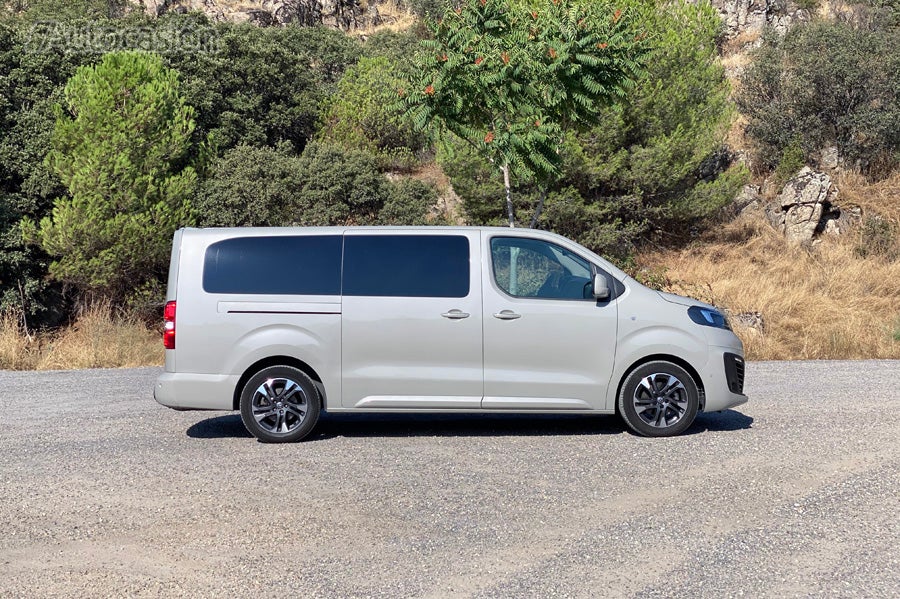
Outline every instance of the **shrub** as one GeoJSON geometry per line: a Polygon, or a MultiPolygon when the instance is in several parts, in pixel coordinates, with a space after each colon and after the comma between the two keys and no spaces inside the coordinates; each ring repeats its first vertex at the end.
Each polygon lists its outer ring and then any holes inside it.
{"type": "MultiPolygon", "coordinates": [[[[220,153],[239,145],[274,146],[283,141],[290,142],[300,152],[315,132],[321,103],[347,66],[355,63],[361,52],[359,44],[341,32],[315,28],[288,27],[282,28],[261,28],[248,25],[218,24],[218,51],[202,53],[174,53],[166,56],[167,64],[181,73],[184,93],[196,108],[198,137],[210,135],[220,153]]],[[[173,15],[170,19],[203,18],[192,16],[182,17],[173,15]]]]}
{"type": "Polygon", "coordinates": [[[796,25],[783,36],[769,32],[753,58],[753,64],[745,74],[737,100],[741,111],[750,119],[746,130],[759,146],[759,159],[769,167],[775,167],[792,143],[798,143],[807,159],[829,145],[835,145],[842,159],[866,172],[877,174],[888,171],[898,164],[900,145],[900,54],[896,50],[900,45],[900,30],[895,28],[865,29],[841,22],[814,22],[807,25],[796,25]]]}
{"type": "MultiPolygon", "coordinates": [[[[426,18],[434,20],[441,18],[446,10],[451,6],[451,0],[409,0],[408,4],[412,12],[421,18],[426,18]]],[[[452,2],[454,6],[459,4],[459,2],[452,2]]]]}
{"type": "Polygon", "coordinates": [[[856,253],[859,257],[882,256],[889,260],[896,260],[900,255],[900,239],[898,239],[897,227],[883,216],[876,215],[866,217],[862,224],[859,243],[856,247],[856,253]]]}
{"type": "MultiPolygon", "coordinates": [[[[654,13],[647,28],[654,33],[646,76],[626,94],[621,104],[602,109],[597,124],[585,133],[567,135],[562,151],[563,165],[560,179],[549,191],[541,226],[572,237],[590,248],[623,260],[638,241],[652,230],[685,230],[687,223],[706,217],[731,200],[747,176],[745,169],[720,170],[729,162],[721,144],[733,114],[728,98],[730,89],[718,59],[716,42],[722,23],[709,4],[668,4],[654,13]]],[[[473,162],[467,149],[454,143],[451,151],[438,155],[458,194],[463,198],[467,217],[472,223],[498,224],[503,210],[487,203],[496,199],[502,189],[488,178],[488,172],[473,162]]],[[[516,192],[533,211],[541,196],[540,189],[519,183],[516,192]]]]}
{"type": "Polygon", "coordinates": [[[404,179],[391,185],[387,199],[379,214],[379,224],[390,225],[405,225],[448,224],[439,216],[429,218],[429,211],[434,206],[437,196],[435,188],[421,181],[410,179],[404,179]]]}
{"type": "Polygon", "coordinates": [[[393,62],[383,57],[362,57],[357,64],[347,70],[337,84],[337,90],[324,104],[321,137],[343,146],[378,152],[401,148],[405,148],[411,153],[421,150],[428,139],[423,133],[415,131],[412,125],[396,107],[398,91],[408,84],[394,74],[397,70],[393,62]]]}
{"type": "Polygon", "coordinates": [[[54,124],[54,105],[63,100],[63,87],[79,65],[91,57],[57,51],[31,52],[25,50],[26,30],[0,23],[0,144],[0,311],[14,309],[23,313],[29,326],[56,325],[64,318],[67,305],[60,285],[46,278],[49,256],[38,247],[24,245],[19,221],[24,217],[40,220],[52,207],[53,199],[66,192],[57,176],[44,160],[50,145],[54,124]]]}
{"type": "Polygon", "coordinates": [[[229,150],[212,165],[208,177],[201,186],[195,203],[199,224],[206,226],[236,227],[241,226],[285,226],[294,220],[297,199],[302,187],[300,159],[292,153],[289,144],[283,144],[276,149],[241,145],[229,150]]]}

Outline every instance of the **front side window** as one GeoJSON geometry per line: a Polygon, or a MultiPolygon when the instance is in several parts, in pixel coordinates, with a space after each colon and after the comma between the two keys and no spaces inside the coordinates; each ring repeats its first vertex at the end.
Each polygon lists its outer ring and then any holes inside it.
{"type": "Polygon", "coordinates": [[[434,297],[457,298],[465,297],[469,294],[470,272],[469,240],[465,236],[451,235],[347,235],[344,240],[343,295],[348,296],[413,297],[434,297]]]}
{"type": "Polygon", "coordinates": [[[592,272],[590,263],[579,256],[562,247],[552,243],[540,240],[510,237],[496,237],[491,239],[491,253],[494,280],[499,288],[511,296],[529,298],[582,300],[593,299],[592,290],[592,272]]]}

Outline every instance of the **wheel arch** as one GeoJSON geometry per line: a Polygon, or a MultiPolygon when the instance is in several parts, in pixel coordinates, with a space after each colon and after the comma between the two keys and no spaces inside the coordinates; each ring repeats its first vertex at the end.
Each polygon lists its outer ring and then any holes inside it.
{"type": "Polygon", "coordinates": [[[267,357],[259,360],[247,367],[236,384],[233,396],[233,410],[240,410],[240,397],[244,386],[250,378],[262,369],[273,366],[290,366],[299,369],[312,379],[316,386],[319,397],[320,407],[324,410],[326,407],[326,395],[322,379],[316,371],[306,363],[294,357],[285,355],[276,355],[267,357]]]}
{"type": "Polygon", "coordinates": [[[656,361],[667,361],[679,366],[685,370],[692,378],[697,386],[699,399],[699,405],[698,412],[704,411],[705,405],[705,389],[703,381],[697,370],[688,362],[682,358],[668,354],[652,354],[641,358],[629,366],[623,373],[618,382],[614,399],[615,412],[619,413],[618,399],[624,382],[633,371],[645,364],[656,361]]]}

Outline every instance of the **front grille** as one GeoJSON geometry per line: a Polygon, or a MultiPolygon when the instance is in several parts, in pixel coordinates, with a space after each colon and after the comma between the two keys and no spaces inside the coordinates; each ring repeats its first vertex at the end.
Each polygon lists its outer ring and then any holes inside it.
{"type": "Polygon", "coordinates": [[[727,382],[729,389],[732,393],[742,394],[744,382],[744,361],[742,357],[738,355],[727,352],[724,356],[724,364],[727,382]]]}

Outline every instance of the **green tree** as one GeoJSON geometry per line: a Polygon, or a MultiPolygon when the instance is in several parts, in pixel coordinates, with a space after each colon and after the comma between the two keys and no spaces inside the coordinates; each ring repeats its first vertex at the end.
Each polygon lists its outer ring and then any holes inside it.
{"type": "Polygon", "coordinates": [[[502,0],[469,0],[455,10],[446,12],[443,19],[430,25],[434,39],[423,41],[417,64],[421,74],[408,90],[400,90],[412,120],[421,130],[434,123],[444,138],[448,132],[466,142],[503,177],[509,226],[514,226],[515,216],[511,197],[512,177],[533,181],[556,176],[561,161],[559,150],[566,131],[596,123],[599,109],[623,95],[640,73],[646,46],[635,7],[618,8],[606,1],[549,0],[531,3],[502,0]]]}
{"type": "MultiPolygon", "coordinates": [[[[586,131],[568,133],[561,151],[562,166],[559,180],[550,188],[540,225],[571,237],[601,253],[624,260],[641,237],[652,231],[679,231],[730,201],[747,175],[741,167],[728,168],[727,152],[723,152],[723,140],[734,113],[728,100],[729,86],[717,55],[716,43],[722,23],[709,3],[676,2],[658,6],[650,1],[651,12],[641,11],[648,30],[654,32],[645,75],[616,103],[599,109],[596,123],[586,131]]],[[[499,224],[506,215],[488,195],[497,188],[488,188],[490,172],[466,153],[457,151],[455,158],[439,155],[472,223],[499,224]]],[[[531,182],[520,183],[515,192],[537,206],[543,190],[531,182]]]]}
{"type": "Polygon", "coordinates": [[[738,166],[722,177],[720,173],[729,163],[722,143],[734,114],[729,99],[730,88],[718,56],[716,44],[721,28],[721,20],[709,3],[676,2],[659,7],[647,21],[655,33],[646,76],[627,95],[624,101],[600,112],[598,124],[586,133],[568,138],[565,151],[566,173],[585,200],[607,202],[612,198],[623,198],[626,210],[615,212],[628,221],[643,220],[647,226],[659,229],[678,228],[681,223],[706,216],[731,200],[744,179],[745,172],[738,166]],[[638,212],[628,215],[632,196],[640,198],[638,212]]]}
{"type": "Polygon", "coordinates": [[[46,278],[49,257],[39,248],[24,244],[19,223],[24,216],[39,220],[51,209],[54,198],[65,192],[55,173],[44,162],[50,143],[54,120],[53,106],[62,100],[65,83],[79,65],[90,57],[64,53],[59,48],[40,53],[26,50],[28,35],[24,27],[0,24],[0,310],[13,309],[21,312],[29,326],[55,325],[64,317],[65,304],[59,285],[46,278]]]}
{"type": "Polygon", "coordinates": [[[302,161],[296,156],[288,143],[283,143],[277,148],[241,145],[227,151],[211,165],[207,179],[201,184],[195,204],[200,226],[234,227],[247,226],[287,226],[295,220],[298,209],[297,203],[303,186],[302,161]]]}
{"type": "Polygon", "coordinates": [[[900,51],[900,29],[876,20],[871,29],[840,22],[817,22],[793,27],[783,37],[770,31],[765,37],[742,81],[737,99],[739,108],[748,118],[747,133],[757,142],[761,161],[770,168],[776,167],[788,151],[799,145],[807,159],[814,158],[823,147],[834,145],[844,161],[874,175],[889,173],[900,161],[900,51]]]}
{"type": "Polygon", "coordinates": [[[300,156],[295,154],[289,144],[283,143],[278,148],[239,146],[215,161],[197,195],[196,207],[199,223],[205,226],[275,226],[298,225],[307,226],[397,224],[426,224],[435,220],[427,217],[437,195],[432,187],[417,181],[405,180],[390,182],[379,170],[370,152],[323,142],[311,142],[300,156]]]}
{"type": "Polygon", "coordinates": [[[357,64],[347,70],[338,83],[336,92],[325,103],[321,133],[324,138],[342,145],[376,152],[394,149],[404,149],[410,152],[415,152],[421,149],[427,141],[423,133],[415,131],[412,125],[402,114],[395,110],[397,91],[405,85],[402,79],[395,75],[396,66],[385,57],[362,57],[357,64]]]}
{"type": "MultiPolygon", "coordinates": [[[[315,132],[319,118],[319,108],[347,67],[355,63],[361,54],[360,44],[340,31],[305,27],[263,28],[250,25],[216,24],[218,35],[215,52],[174,52],[165,56],[166,64],[180,73],[183,93],[197,110],[195,139],[200,140],[209,136],[219,153],[240,145],[276,147],[281,141],[289,142],[300,152],[315,132]]],[[[160,27],[169,22],[185,25],[182,21],[198,20],[198,25],[208,26],[205,17],[194,15],[174,15],[161,20],[160,27]]]]}
{"type": "Polygon", "coordinates": [[[193,111],[180,94],[177,74],[164,66],[159,56],[138,52],[122,52],[107,54],[97,66],[81,66],[65,87],[65,106],[59,107],[48,163],[58,175],[70,194],[55,201],[52,213],[37,224],[27,220],[23,225],[27,236],[37,241],[43,249],[56,258],[50,266],[51,276],[87,294],[98,294],[121,302],[133,291],[157,284],[164,277],[173,230],[192,222],[190,201],[198,177],[193,165],[197,158],[190,141],[194,128],[193,111]]]}

